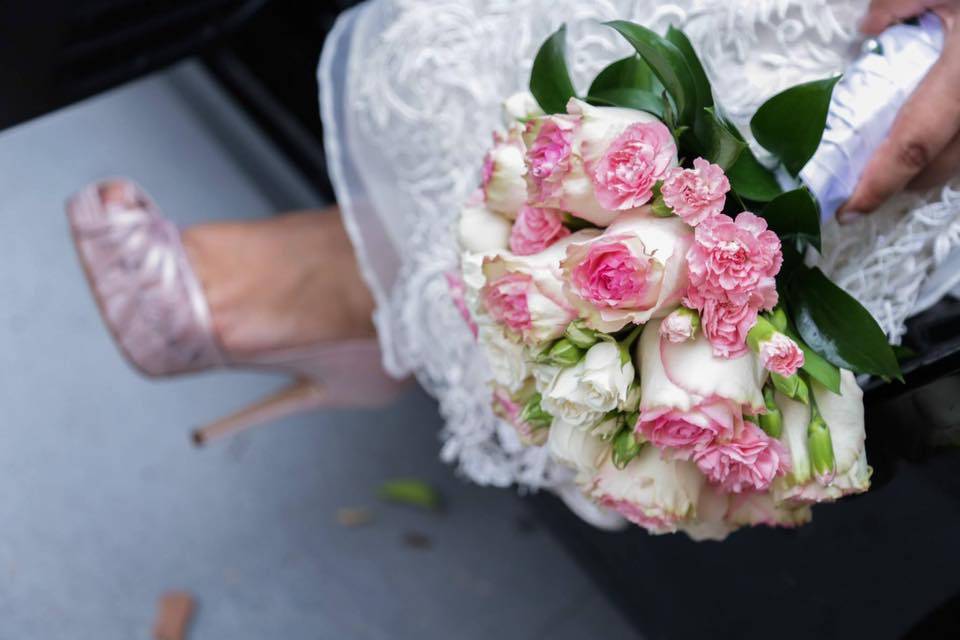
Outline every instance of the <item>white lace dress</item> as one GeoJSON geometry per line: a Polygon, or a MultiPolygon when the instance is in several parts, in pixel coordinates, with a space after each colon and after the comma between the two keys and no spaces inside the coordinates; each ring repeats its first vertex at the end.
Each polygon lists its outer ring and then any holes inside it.
{"type": "MultiPolygon", "coordinates": [[[[669,3],[635,0],[372,0],[341,17],[326,43],[319,72],[321,104],[330,172],[341,207],[377,304],[376,319],[387,370],[398,377],[412,373],[437,398],[444,422],[442,458],[456,463],[463,474],[480,484],[563,490],[568,473],[551,462],[544,449],[522,447],[510,426],[500,422],[490,410],[489,372],[471,334],[451,302],[445,275],[458,265],[453,228],[461,204],[479,182],[482,157],[499,122],[501,99],[526,87],[533,56],[543,39],[565,21],[568,25],[567,47],[574,79],[581,89],[604,65],[630,52],[624,42],[597,20],[629,19],[662,32],[671,23],[684,29],[702,57],[720,102],[734,121],[743,124],[766,98],[790,85],[839,73],[861,50],[856,26],[868,0],[694,0],[669,3]]],[[[960,193],[948,187],[925,197],[903,195],[870,218],[846,227],[827,224],[822,267],[872,311],[893,341],[900,339],[907,316],[938,299],[953,282],[930,276],[937,266],[960,255],[951,251],[960,239],[960,193]]]]}

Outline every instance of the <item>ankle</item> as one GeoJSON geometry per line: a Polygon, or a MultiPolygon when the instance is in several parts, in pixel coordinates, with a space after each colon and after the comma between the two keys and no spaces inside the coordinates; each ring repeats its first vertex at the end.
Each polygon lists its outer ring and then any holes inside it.
{"type": "Polygon", "coordinates": [[[372,337],[374,333],[372,322],[373,300],[359,273],[352,249],[337,212],[304,212],[254,222],[205,224],[187,229],[183,234],[183,244],[204,290],[211,312],[215,332],[223,348],[234,356],[346,339],[372,337]]]}

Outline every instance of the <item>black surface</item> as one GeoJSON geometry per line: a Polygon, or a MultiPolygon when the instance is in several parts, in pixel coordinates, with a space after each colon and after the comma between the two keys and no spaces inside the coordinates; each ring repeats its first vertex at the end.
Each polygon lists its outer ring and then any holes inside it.
{"type": "Polygon", "coordinates": [[[253,17],[267,0],[41,0],[31,1],[10,0],[0,3],[0,85],[5,88],[0,104],[0,130],[103,91],[203,50],[253,17]]]}

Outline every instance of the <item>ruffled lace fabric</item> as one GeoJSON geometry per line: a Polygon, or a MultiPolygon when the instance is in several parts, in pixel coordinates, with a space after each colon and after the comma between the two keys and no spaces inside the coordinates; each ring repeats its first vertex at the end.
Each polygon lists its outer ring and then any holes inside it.
{"type": "MultiPolygon", "coordinates": [[[[695,0],[669,3],[629,0],[374,0],[343,16],[326,44],[318,75],[331,175],[351,234],[378,305],[376,317],[388,371],[397,376],[413,373],[437,399],[445,422],[442,455],[476,483],[555,488],[569,480],[569,474],[550,461],[544,449],[524,447],[490,409],[489,372],[469,330],[450,301],[445,274],[456,268],[458,255],[453,229],[462,203],[478,184],[482,157],[499,122],[501,99],[526,86],[533,57],[542,39],[566,21],[571,70],[580,89],[607,63],[630,52],[626,45],[597,21],[626,18],[663,32],[669,23],[683,27],[700,53],[720,101],[731,118],[746,131],[749,117],[766,98],[793,84],[841,72],[860,50],[860,39],[855,28],[868,0],[695,0]]],[[[948,188],[927,196],[902,196],[869,218],[848,226],[827,225],[822,267],[870,309],[893,340],[902,336],[905,318],[943,293],[950,283],[929,276],[950,259],[960,238],[960,191],[948,188]]]]}

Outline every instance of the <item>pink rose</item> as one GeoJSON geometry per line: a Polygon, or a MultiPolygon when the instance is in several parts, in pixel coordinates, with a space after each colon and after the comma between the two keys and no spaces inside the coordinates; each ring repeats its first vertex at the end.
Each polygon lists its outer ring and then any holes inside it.
{"type": "Polygon", "coordinates": [[[535,204],[548,202],[562,192],[562,181],[570,171],[574,136],[579,124],[578,118],[562,116],[547,116],[531,121],[527,126],[524,138],[529,140],[526,155],[527,172],[530,201],[535,204]]]}
{"type": "Polygon", "coordinates": [[[653,446],[645,446],[638,455],[623,469],[618,469],[608,457],[592,479],[592,485],[587,489],[592,498],[601,505],[616,510],[629,520],[643,527],[653,534],[672,532],[694,515],[701,490],[705,485],[703,476],[691,462],[664,460],[653,446]]]}
{"type": "Polygon", "coordinates": [[[758,311],[752,306],[730,302],[722,299],[707,298],[702,302],[700,310],[703,333],[712,346],[715,355],[725,358],[736,358],[748,352],[746,341],[747,334],[757,321],[758,311]]]}
{"type": "Polygon", "coordinates": [[[686,341],[693,338],[700,323],[699,317],[695,311],[688,309],[684,307],[680,307],[666,316],[660,326],[659,332],[660,336],[671,342],[677,343],[686,341]]]}
{"type": "Polygon", "coordinates": [[[720,485],[726,492],[739,493],[746,490],[764,491],[769,488],[775,478],[785,474],[789,468],[787,452],[780,442],[770,438],[757,426],[748,422],[744,422],[739,434],[732,440],[717,440],[695,454],[693,459],[711,483],[720,485]]]}
{"type": "Polygon", "coordinates": [[[541,252],[563,237],[570,235],[570,230],[563,225],[561,213],[555,210],[528,206],[524,206],[520,211],[512,228],[509,241],[509,245],[512,252],[518,255],[529,255],[541,252]]]}
{"type": "Polygon", "coordinates": [[[689,225],[696,226],[708,218],[721,213],[725,202],[725,194],[730,190],[730,184],[721,167],[713,164],[702,158],[697,158],[693,161],[694,169],[673,168],[662,184],[661,192],[664,202],[689,225]]]}
{"type": "Polygon", "coordinates": [[[561,239],[543,251],[526,256],[508,254],[489,255],[483,259],[482,268],[483,284],[480,289],[479,313],[485,313],[495,322],[507,329],[514,339],[518,338],[526,344],[537,344],[559,337],[577,314],[565,295],[560,263],[569,244],[594,237],[596,233],[584,230],[561,239]]]}
{"type": "Polygon", "coordinates": [[[570,244],[561,264],[569,293],[589,328],[605,331],[617,331],[630,323],[641,324],[658,314],[663,315],[678,304],[686,287],[686,271],[685,256],[691,240],[690,228],[677,218],[655,218],[646,209],[621,215],[602,235],[583,243],[570,244]]]}
{"type": "Polygon", "coordinates": [[[676,159],[677,149],[669,129],[659,121],[651,122],[638,122],[627,127],[610,145],[590,173],[599,203],[605,208],[613,210],[626,210],[639,207],[651,201],[653,185],[664,178],[676,159]]]}
{"type": "Polygon", "coordinates": [[[782,264],[781,243],[776,234],[768,229],[765,220],[749,212],[741,212],[735,220],[723,214],[716,215],[705,220],[696,227],[694,243],[687,255],[690,283],[688,292],[689,306],[701,309],[705,298],[725,299],[735,304],[766,310],[772,309],[777,301],[775,278],[782,264]]]}
{"type": "Polygon", "coordinates": [[[690,409],[686,410],[669,407],[643,408],[635,429],[667,455],[675,459],[688,460],[718,439],[730,439],[742,426],[742,410],[732,402],[717,397],[700,402],[690,409]]]}
{"type": "Polygon", "coordinates": [[[770,338],[759,345],[759,353],[762,364],[768,370],[786,377],[792,376],[804,363],[804,354],[797,344],[790,337],[776,331],[770,338]]]}
{"type": "Polygon", "coordinates": [[[466,301],[466,286],[460,274],[456,272],[447,272],[445,275],[452,301],[459,312],[470,329],[474,337],[477,337],[478,331],[478,327],[473,319],[466,301]]]}
{"type": "MultiPolygon", "coordinates": [[[[525,148],[525,175],[530,205],[564,211],[601,227],[609,226],[622,211],[605,205],[599,200],[594,180],[597,169],[613,143],[630,127],[639,123],[659,129],[663,126],[654,115],[638,110],[614,107],[596,107],[574,98],[567,105],[568,114],[543,116],[529,121],[522,137],[525,148]]],[[[628,174],[649,159],[658,168],[663,164],[662,174],[677,163],[676,148],[671,139],[662,145],[655,157],[648,154],[655,146],[634,141],[638,156],[631,168],[624,166],[619,173],[611,164],[610,184],[626,184],[635,178],[628,174]]],[[[629,209],[624,198],[622,209],[629,209]]],[[[653,140],[659,144],[660,138],[653,135],[653,140]]]]}
{"type": "Polygon", "coordinates": [[[484,289],[482,294],[485,307],[487,311],[493,319],[506,326],[511,330],[521,334],[532,326],[528,300],[528,292],[533,286],[532,277],[526,274],[518,273],[512,273],[500,277],[487,285],[484,289]]]}
{"type": "Polygon", "coordinates": [[[642,240],[624,235],[606,237],[590,246],[583,259],[571,272],[571,281],[574,289],[580,297],[599,307],[607,307],[616,309],[633,308],[644,310],[650,308],[658,300],[663,268],[643,246],[642,240]],[[633,252],[626,241],[632,240],[638,250],[633,252]]]}

